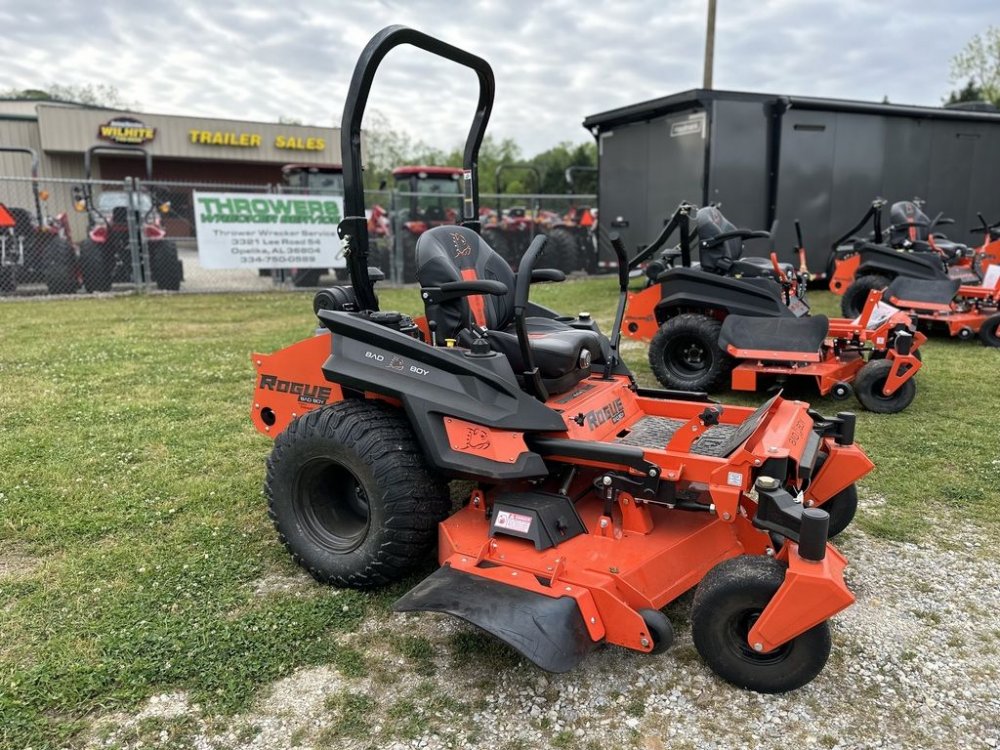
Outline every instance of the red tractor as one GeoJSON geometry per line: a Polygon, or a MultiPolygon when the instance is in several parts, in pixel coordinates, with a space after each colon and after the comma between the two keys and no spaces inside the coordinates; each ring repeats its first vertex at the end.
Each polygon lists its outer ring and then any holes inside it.
{"type": "MultiPolygon", "coordinates": [[[[344,187],[342,165],[331,165],[287,164],[281,168],[283,184],[291,191],[307,195],[343,195],[344,187]]],[[[297,287],[314,287],[319,285],[322,276],[327,273],[327,269],[319,268],[293,268],[290,273],[291,282],[297,287]]],[[[334,272],[338,281],[345,280],[347,277],[345,268],[335,268],[334,272]]],[[[266,274],[271,275],[269,269],[266,274]]]]}
{"type": "Polygon", "coordinates": [[[39,190],[38,181],[39,158],[33,149],[18,147],[0,147],[0,152],[23,153],[31,157],[31,186],[34,210],[0,204],[0,294],[12,294],[21,283],[45,283],[50,294],[64,294],[76,292],[80,285],[77,258],[72,244],[69,224],[65,212],[51,218],[44,213],[43,204],[48,197],[48,192],[39,190]]]}
{"type": "Polygon", "coordinates": [[[183,280],[183,265],[178,256],[176,245],[168,239],[160,216],[170,210],[169,202],[158,203],[150,188],[124,190],[102,190],[95,200],[91,179],[93,155],[98,151],[123,152],[141,155],[145,161],[147,181],[152,179],[152,157],[142,146],[98,145],[87,150],[84,161],[85,183],[73,189],[76,211],[88,213],[88,237],[80,245],[80,267],[83,284],[88,292],[110,292],[113,282],[130,282],[153,281],[160,290],[178,291],[183,280]]]}
{"type": "MultiPolygon", "coordinates": [[[[453,167],[420,166],[402,166],[393,170],[394,190],[402,202],[390,209],[390,223],[398,258],[401,252],[400,273],[393,274],[393,278],[401,278],[406,283],[416,282],[416,244],[419,237],[430,228],[457,222],[461,210],[463,169],[453,167]]],[[[372,208],[373,216],[379,207],[372,208]]]]}

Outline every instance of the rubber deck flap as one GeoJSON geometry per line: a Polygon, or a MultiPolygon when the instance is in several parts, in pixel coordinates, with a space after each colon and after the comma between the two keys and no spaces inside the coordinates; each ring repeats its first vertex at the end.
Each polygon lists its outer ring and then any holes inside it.
{"type": "Polygon", "coordinates": [[[961,284],[960,279],[948,279],[934,280],[910,278],[899,276],[889,285],[885,297],[890,302],[896,300],[944,305],[948,305],[954,298],[961,284]]]}
{"type": "Polygon", "coordinates": [[[770,351],[792,353],[817,353],[829,331],[828,317],[821,315],[799,318],[760,318],[736,315],[728,315],[723,322],[719,338],[719,346],[724,350],[731,345],[737,349],[760,351],[770,351]]]}
{"type": "Polygon", "coordinates": [[[587,656],[598,644],[590,639],[584,620],[574,599],[567,597],[553,598],[460,571],[445,565],[429,576],[395,603],[395,611],[436,611],[459,617],[482,629],[510,646],[544,670],[557,673],[569,671],[587,656]]]}

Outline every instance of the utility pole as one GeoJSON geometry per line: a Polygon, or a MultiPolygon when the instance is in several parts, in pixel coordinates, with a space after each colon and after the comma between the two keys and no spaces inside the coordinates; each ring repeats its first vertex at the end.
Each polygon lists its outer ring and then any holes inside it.
{"type": "Polygon", "coordinates": [[[709,90],[713,88],[713,74],[716,8],[716,0],[708,0],[708,12],[705,51],[703,88],[709,90]]]}

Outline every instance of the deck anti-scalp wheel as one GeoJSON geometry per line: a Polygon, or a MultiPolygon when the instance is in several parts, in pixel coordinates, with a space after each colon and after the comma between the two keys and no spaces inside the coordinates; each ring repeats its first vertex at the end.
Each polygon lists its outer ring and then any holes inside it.
{"type": "Polygon", "coordinates": [[[854,383],[855,394],[864,408],[875,413],[896,413],[905,409],[911,404],[916,394],[916,383],[913,377],[906,381],[890,395],[883,395],[883,389],[892,368],[892,361],[888,359],[878,359],[870,361],[860,369],[854,383]]]}
{"type": "Polygon", "coordinates": [[[827,621],[819,624],[771,652],[759,653],[746,641],[748,633],[784,580],[785,566],[769,557],[741,556],[718,563],[700,582],[695,592],[692,614],[692,632],[695,645],[701,656],[718,675],[737,686],[765,693],[779,693],[795,689],[810,682],[825,666],[831,647],[830,627],[827,621]]]}
{"type": "Polygon", "coordinates": [[[839,401],[848,399],[853,395],[854,391],[853,387],[848,382],[837,382],[831,389],[829,395],[835,400],[839,401]]]}
{"type": "Polygon", "coordinates": [[[665,388],[693,391],[713,391],[725,386],[735,361],[719,347],[720,322],[707,316],[696,314],[683,314],[672,318],[662,325],[652,339],[648,352],[649,362],[654,375],[665,388]]]}
{"type": "Polygon", "coordinates": [[[870,291],[878,289],[884,289],[888,287],[891,281],[888,277],[878,274],[872,274],[859,277],[849,285],[841,299],[841,308],[844,318],[854,319],[861,314],[870,291]]]}
{"type": "Polygon", "coordinates": [[[661,610],[642,609],[637,612],[642,618],[652,638],[653,649],[648,653],[655,654],[664,652],[672,645],[674,638],[674,632],[671,622],[661,610]]]}
{"type": "Polygon", "coordinates": [[[319,581],[364,589],[401,579],[424,561],[437,540],[437,525],[451,507],[446,484],[428,468],[408,422],[401,413],[388,406],[366,401],[345,401],[309,412],[293,422],[276,440],[267,464],[266,490],[270,515],[282,541],[293,557],[319,581]]]}

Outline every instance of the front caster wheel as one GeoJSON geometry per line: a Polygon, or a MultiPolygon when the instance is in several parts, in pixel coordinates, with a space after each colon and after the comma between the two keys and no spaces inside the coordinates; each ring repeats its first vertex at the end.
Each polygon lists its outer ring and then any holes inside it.
{"type": "Polygon", "coordinates": [[[891,395],[884,395],[883,389],[892,368],[892,361],[888,359],[871,360],[860,369],[854,383],[854,388],[858,400],[865,409],[875,413],[897,413],[908,407],[916,396],[916,383],[912,377],[904,382],[891,395]]]}
{"type": "Polygon", "coordinates": [[[785,567],[770,557],[740,556],[722,562],[710,570],[696,588],[692,612],[692,632],[695,646],[703,659],[719,676],[737,686],[764,693],[781,693],[801,687],[818,675],[827,662],[831,647],[830,629],[827,622],[820,623],[771,652],[764,653],[756,652],[746,640],[754,624],[784,581],[785,567]]]}
{"type": "Polygon", "coordinates": [[[979,332],[979,337],[983,345],[991,347],[1000,347],[1000,314],[995,314],[987,319],[983,324],[979,332]]]}
{"type": "Polygon", "coordinates": [[[858,501],[856,486],[851,484],[818,507],[829,514],[828,538],[832,539],[846,529],[852,521],[857,511],[858,501]]]}

